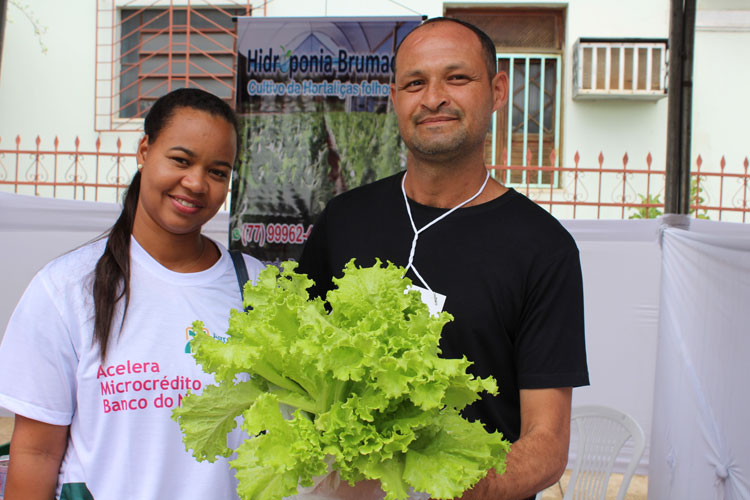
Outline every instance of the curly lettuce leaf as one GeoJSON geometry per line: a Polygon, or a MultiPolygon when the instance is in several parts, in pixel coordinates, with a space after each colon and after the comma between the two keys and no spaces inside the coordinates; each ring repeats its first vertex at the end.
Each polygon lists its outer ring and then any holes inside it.
{"type": "Polygon", "coordinates": [[[403,478],[418,491],[428,491],[433,499],[448,499],[456,497],[456,489],[463,491],[470,488],[486,475],[490,467],[500,474],[505,471],[505,458],[511,446],[499,433],[487,434],[480,422],[468,422],[456,413],[446,412],[437,416],[432,426],[419,442],[415,443],[406,455],[403,478]]]}
{"type": "Polygon", "coordinates": [[[453,498],[478,482],[491,467],[502,472],[508,444],[499,433],[487,433],[480,423],[469,423],[460,416],[460,410],[479,398],[479,392],[497,393],[495,380],[468,375],[469,360],[440,358],[439,339],[444,324],[453,318],[446,312],[431,316],[419,293],[411,290],[403,268],[391,264],[360,268],[351,261],[326,297],[330,312],[322,299],[310,299],[306,291],[314,282],[295,272],[296,262],[282,263],[282,270],[271,266],[261,272],[255,285],[245,286],[244,303],[252,308],[249,312],[231,311],[226,344],[201,335],[192,340],[195,359],[207,373],[213,373],[219,386],[206,388],[201,396],[189,395],[183,407],[172,414],[182,427],[185,444],[201,460],[232,453],[226,446],[226,434],[234,427],[234,419],[241,413],[245,430],[252,436],[237,449],[237,458],[231,462],[239,480],[238,494],[245,500],[277,499],[294,494],[298,485],[311,485],[314,477],[327,472],[329,462],[345,481],[379,480],[388,500],[407,498],[410,487],[430,493],[434,498],[453,498]],[[290,417],[282,412],[286,404],[297,410],[290,417]],[[247,383],[236,380],[249,376],[247,383]]]}
{"type": "Polygon", "coordinates": [[[238,492],[241,498],[266,499],[278,499],[296,493],[299,481],[303,486],[312,484],[312,477],[326,473],[328,466],[321,448],[319,436],[312,421],[298,409],[291,419],[285,419],[279,410],[279,400],[275,395],[269,393],[259,396],[253,405],[245,412],[243,427],[252,438],[245,441],[237,450],[237,458],[230,463],[236,469],[239,482],[238,492]]]}
{"type": "Polygon", "coordinates": [[[260,395],[264,394],[253,380],[230,386],[226,385],[214,386],[209,385],[205,387],[201,395],[188,394],[183,398],[181,407],[174,408],[173,417],[179,420],[184,436],[184,441],[188,450],[192,448],[194,456],[199,460],[215,461],[217,456],[228,457],[234,451],[226,446],[227,434],[236,428],[236,417],[240,416],[260,395]]]}

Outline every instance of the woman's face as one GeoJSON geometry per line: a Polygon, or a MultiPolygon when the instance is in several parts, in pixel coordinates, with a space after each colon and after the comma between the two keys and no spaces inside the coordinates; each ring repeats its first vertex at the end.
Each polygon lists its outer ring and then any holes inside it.
{"type": "Polygon", "coordinates": [[[145,136],[138,145],[137,162],[142,165],[140,194],[134,224],[134,231],[146,230],[153,235],[163,231],[176,235],[199,233],[202,225],[216,214],[227,196],[232,168],[237,150],[235,131],[232,125],[222,117],[191,108],[184,107],[177,109],[156,138],[150,144],[145,136]]]}

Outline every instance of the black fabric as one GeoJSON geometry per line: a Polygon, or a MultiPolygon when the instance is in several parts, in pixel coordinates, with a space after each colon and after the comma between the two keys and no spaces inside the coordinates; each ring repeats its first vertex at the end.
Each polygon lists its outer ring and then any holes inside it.
{"type": "MultiPolygon", "coordinates": [[[[487,396],[464,410],[465,418],[482,420],[488,430],[500,430],[508,440],[515,441],[520,433],[519,389],[566,387],[588,385],[588,375],[585,352],[582,281],[578,250],[572,237],[549,213],[516,191],[510,191],[487,203],[460,209],[420,234],[414,261],[416,268],[432,289],[447,296],[444,309],[455,317],[445,326],[441,341],[442,356],[449,358],[465,356],[474,363],[470,370],[481,377],[492,375],[498,382],[499,396],[487,396]]],[[[345,263],[355,256],[359,266],[372,266],[377,258],[406,266],[413,235],[400,187],[402,173],[345,193],[331,200],[315,225],[301,256],[299,269],[315,281],[314,293],[323,297],[332,286],[331,276],[340,276],[345,263]]],[[[421,228],[447,210],[420,205],[409,200],[416,227],[421,228]]],[[[411,271],[407,275],[416,285],[422,285],[411,271]]]]}
{"type": "MultiPolygon", "coordinates": [[[[229,250],[234,266],[240,291],[240,296],[244,298],[244,285],[249,281],[249,277],[246,264],[244,260],[242,252],[238,250],[229,250]]],[[[246,312],[252,308],[249,306],[244,308],[245,312],[246,312]]]]}

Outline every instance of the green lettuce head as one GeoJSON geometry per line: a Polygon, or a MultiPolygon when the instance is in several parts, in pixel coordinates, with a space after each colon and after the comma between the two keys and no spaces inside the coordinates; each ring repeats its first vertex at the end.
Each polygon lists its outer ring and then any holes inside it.
{"type": "Polygon", "coordinates": [[[314,477],[327,473],[329,465],[351,484],[364,479],[379,479],[388,500],[408,498],[409,486],[439,499],[459,496],[485,476],[490,467],[502,474],[510,444],[498,433],[488,433],[480,422],[468,422],[460,416],[460,410],[479,398],[481,392],[498,393],[494,378],[479,379],[467,373],[468,359],[441,359],[439,345],[442,326],[453,318],[445,311],[433,317],[398,265],[377,263],[371,268],[356,267],[352,259],[327,296],[330,312],[320,298],[310,299],[306,290],[314,283],[304,275],[295,272],[296,262],[284,262],[281,269],[271,266],[261,272],[255,284],[245,285],[243,305],[253,307],[249,312],[231,311],[228,343],[200,334],[191,341],[196,362],[216,378],[217,386],[207,386],[200,395],[188,394],[173,414],[182,430],[186,447],[199,460],[211,460],[238,452],[231,464],[239,480],[238,495],[244,500],[277,500],[296,493],[298,485],[312,486],[314,477]],[[235,450],[227,447],[227,434],[235,428],[238,415],[243,417],[242,428],[251,436],[235,450]]]}

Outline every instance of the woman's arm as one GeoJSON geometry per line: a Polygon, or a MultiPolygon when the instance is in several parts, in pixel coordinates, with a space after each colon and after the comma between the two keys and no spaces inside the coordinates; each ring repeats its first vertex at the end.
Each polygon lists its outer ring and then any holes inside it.
{"type": "Polygon", "coordinates": [[[10,448],[10,459],[4,500],[51,500],[55,498],[55,494],[60,466],[66,449],[68,436],[68,426],[61,426],[49,424],[16,415],[10,448]]]}

